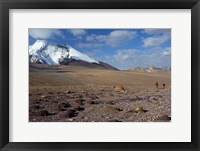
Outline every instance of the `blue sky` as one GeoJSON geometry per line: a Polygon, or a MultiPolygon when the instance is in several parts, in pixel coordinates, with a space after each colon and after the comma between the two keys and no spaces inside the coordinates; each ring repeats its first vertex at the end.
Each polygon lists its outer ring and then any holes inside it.
{"type": "Polygon", "coordinates": [[[56,43],[65,45],[69,45],[81,52],[86,54],[91,57],[97,60],[105,62],[116,67],[120,69],[127,69],[137,67],[148,67],[152,66],[161,67],[171,67],[171,29],[152,29],[148,28],[144,29],[58,29],[36,28],[29,28],[29,45],[31,45],[37,40],[46,40],[51,43],[56,43]]]}

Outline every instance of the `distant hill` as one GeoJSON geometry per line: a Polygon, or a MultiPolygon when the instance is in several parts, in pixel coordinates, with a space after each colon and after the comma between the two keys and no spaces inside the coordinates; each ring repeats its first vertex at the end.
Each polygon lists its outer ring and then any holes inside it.
{"type": "Polygon", "coordinates": [[[162,68],[151,66],[153,67],[143,68],[139,67],[133,68],[128,69],[128,71],[132,71],[143,72],[153,73],[162,72],[171,71],[171,68],[162,68]]]}

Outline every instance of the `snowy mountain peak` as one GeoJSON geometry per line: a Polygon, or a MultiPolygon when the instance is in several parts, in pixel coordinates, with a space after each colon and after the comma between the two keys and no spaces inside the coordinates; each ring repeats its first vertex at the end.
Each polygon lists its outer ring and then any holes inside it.
{"type": "Polygon", "coordinates": [[[41,50],[45,48],[47,44],[47,41],[43,40],[37,40],[33,45],[29,47],[29,54],[32,55],[34,52],[35,54],[35,51],[41,50]],[[31,53],[32,54],[30,54],[30,53],[31,53]]]}
{"type": "Polygon", "coordinates": [[[68,45],[66,46],[61,45],[57,44],[51,44],[44,40],[37,40],[33,45],[29,46],[29,59],[31,63],[39,63],[53,65],[57,65],[66,63],[70,60],[75,59],[75,60],[79,60],[91,63],[95,63],[99,64],[99,62],[92,58],[91,58],[85,54],[82,53],[68,45]]]}

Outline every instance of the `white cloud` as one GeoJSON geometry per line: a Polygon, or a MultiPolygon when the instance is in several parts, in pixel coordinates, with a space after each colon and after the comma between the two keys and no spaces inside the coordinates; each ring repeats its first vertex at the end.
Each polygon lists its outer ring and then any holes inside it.
{"type": "Polygon", "coordinates": [[[74,36],[82,36],[87,34],[86,30],[82,29],[69,29],[71,30],[67,30],[74,36]]]}
{"type": "Polygon", "coordinates": [[[107,45],[114,47],[124,43],[126,43],[133,39],[137,36],[137,32],[136,31],[124,30],[115,30],[113,31],[107,35],[97,35],[93,34],[86,37],[86,41],[95,41],[106,44],[107,45]]]}
{"type": "Polygon", "coordinates": [[[91,35],[86,36],[86,41],[90,42],[96,40],[96,36],[97,37],[95,34],[91,34],[91,35]]]}
{"type": "Polygon", "coordinates": [[[169,47],[167,48],[165,48],[162,53],[163,56],[170,56],[171,54],[171,48],[169,47]]]}
{"type": "Polygon", "coordinates": [[[170,29],[158,29],[148,28],[150,29],[146,29],[142,30],[145,32],[143,33],[150,34],[155,34],[166,33],[170,32],[170,29]]]}
{"type": "Polygon", "coordinates": [[[97,48],[102,46],[104,44],[96,43],[78,43],[76,46],[80,48],[97,48]]]}
{"type": "Polygon", "coordinates": [[[157,36],[155,37],[153,36],[154,37],[149,37],[145,39],[143,39],[143,46],[146,47],[159,46],[163,44],[168,41],[171,37],[171,34],[170,33],[166,33],[161,36],[157,36]]]}
{"type": "Polygon", "coordinates": [[[29,36],[30,36],[35,39],[50,39],[56,37],[54,36],[59,36],[63,37],[64,36],[60,30],[56,29],[49,29],[43,28],[45,29],[41,28],[30,28],[29,31],[29,36]]]}
{"type": "Polygon", "coordinates": [[[138,51],[139,50],[132,49],[128,49],[126,50],[118,50],[116,54],[115,53],[114,58],[117,60],[122,60],[120,61],[124,60],[122,61],[132,58],[134,55],[135,57],[135,55],[138,51]]]}
{"type": "Polygon", "coordinates": [[[94,49],[91,51],[85,51],[84,53],[88,55],[88,56],[97,60],[100,60],[98,59],[102,56],[100,55],[103,51],[98,49],[94,49]]]}
{"type": "Polygon", "coordinates": [[[115,55],[108,57],[109,59],[104,58],[104,61],[120,69],[127,69],[135,67],[148,67],[152,66],[161,67],[170,67],[171,65],[171,49],[169,46],[168,48],[151,50],[149,51],[140,50],[132,49],[118,50],[115,55]]]}

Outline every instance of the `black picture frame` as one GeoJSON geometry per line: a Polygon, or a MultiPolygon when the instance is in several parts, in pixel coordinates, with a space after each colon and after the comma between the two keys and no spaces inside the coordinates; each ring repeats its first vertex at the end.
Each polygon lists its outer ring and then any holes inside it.
{"type": "Polygon", "coordinates": [[[0,31],[1,35],[0,40],[0,147],[2,151],[16,150],[20,151],[31,150],[90,150],[136,150],[144,151],[148,150],[179,151],[200,151],[200,110],[199,112],[200,106],[199,99],[200,93],[198,93],[200,82],[199,78],[200,66],[200,61],[197,60],[200,58],[199,48],[200,50],[200,4],[199,0],[94,0],[42,0],[0,0],[0,31]],[[192,137],[191,142],[161,142],[163,143],[155,142],[143,142],[131,143],[125,142],[121,143],[113,142],[101,142],[89,143],[78,142],[68,143],[70,142],[62,143],[55,142],[53,143],[46,143],[48,142],[41,143],[33,142],[35,143],[23,142],[9,142],[9,74],[9,9],[191,9],[191,37],[192,63],[191,70],[192,68],[191,76],[192,110],[191,125],[192,129],[191,134],[192,137]]]}

